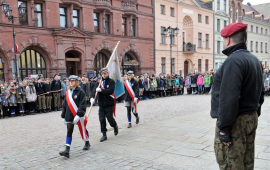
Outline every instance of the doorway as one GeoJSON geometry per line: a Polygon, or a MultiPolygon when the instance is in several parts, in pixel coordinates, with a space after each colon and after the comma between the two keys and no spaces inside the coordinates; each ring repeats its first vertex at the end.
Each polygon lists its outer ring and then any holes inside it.
{"type": "Polygon", "coordinates": [[[66,61],[66,68],[67,76],[69,77],[71,75],[77,75],[76,69],[77,71],[76,67],[76,63],[73,61],[66,61]]]}
{"type": "Polygon", "coordinates": [[[184,62],[184,77],[186,77],[188,73],[189,68],[188,70],[188,64],[189,64],[187,60],[184,62]]]}
{"type": "Polygon", "coordinates": [[[69,51],[65,53],[66,63],[66,70],[67,76],[74,75],[80,76],[79,75],[82,73],[79,73],[80,58],[81,54],[76,51],[69,51]]]}

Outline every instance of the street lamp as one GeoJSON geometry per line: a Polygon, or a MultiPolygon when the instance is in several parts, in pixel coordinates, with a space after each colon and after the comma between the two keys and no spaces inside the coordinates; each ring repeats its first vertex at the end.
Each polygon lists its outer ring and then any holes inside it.
{"type": "Polygon", "coordinates": [[[18,8],[19,12],[19,13],[21,17],[14,17],[12,14],[12,9],[10,8],[8,3],[4,1],[3,1],[1,5],[3,13],[5,14],[5,18],[6,16],[10,22],[11,20],[12,24],[13,36],[14,49],[15,65],[15,77],[19,83],[17,71],[17,59],[15,50],[16,48],[15,39],[14,22],[14,18],[22,18],[24,15],[26,10],[26,6],[22,3],[20,4],[18,8]]]}
{"type": "Polygon", "coordinates": [[[169,36],[170,38],[170,53],[171,67],[171,74],[173,73],[172,66],[172,44],[173,46],[172,42],[172,38],[178,35],[179,31],[179,28],[178,27],[174,28],[173,29],[170,25],[167,29],[164,29],[164,35],[169,36]]]}

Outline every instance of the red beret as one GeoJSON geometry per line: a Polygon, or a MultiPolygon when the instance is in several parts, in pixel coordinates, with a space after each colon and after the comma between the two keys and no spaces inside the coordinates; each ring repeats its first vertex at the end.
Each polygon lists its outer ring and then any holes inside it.
{"type": "Polygon", "coordinates": [[[242,23],[232,23],[230,24],[221,30],[221,36],[224,37],[229,37],[235,34],[246,30],[247,29],[247,25],[242,23]]]}

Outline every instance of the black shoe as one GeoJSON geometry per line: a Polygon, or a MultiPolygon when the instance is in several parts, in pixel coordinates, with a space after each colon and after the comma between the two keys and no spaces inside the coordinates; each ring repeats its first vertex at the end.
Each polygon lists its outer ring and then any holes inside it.
{"type": "Polygon", "coordinates": [[[21,114],[21,116],[25,116],[26,115],[23,111],[21,114]]]}
{"type": "Polygon", "coordinates": [[[12,114],[11,117],[15,117],[15,114],[12,114]]]}
{"type": "Polygon", "coordinates": [[[69,155],[70,147],[68,146],[67,145],[65,151],[62,151],[58,153],[62,156],[66,156],[65,157],[69,158],[69,155]]]}
{"type": "Polygon", "coordinates": [[[43,113],[48,113],[46,109],[43,109],[43,113]]]}
{"type": "Polygon", "coordinates": [[[100,142],[104,142],[103,141],[107,140],[107,137],[105,133],[102,138],[101,137],[100,142]]]}
{"type": "Polygon", "coordinates": [[[114,128],[114,131],[115,137],[118,133],[118,128],[117,124],[114,128]]]}
{"type": "Polygon", "coordinates": [[[136,120],[136,124],[140,123],[139,122],[139,117],[137,117],[136,120]]]}
{"type": "Polygon", "coordinates": [[[133,124],[129,123],[127,128],[131,128],[133,126],[131,125],[133,124]]]}
{"type": "Polygon", "coordinates": [[[32,115],[36,115],[35,111],[30,111],[31,116],[32,115]]]}
{"type": "Polygon", "coordinates": [[[85,147],[84,145],[83,150],[89,150],[90,146],[91,146],[89,141],[86,141],[85,143],[85,147]]]}
{"type": "Polygon", "coordinates": [[[57,111],[57,108],[55,108],[54,111],[57,111]]]}
{"type": "Polygon", "coordinates": [[[42,110],[38,110],[38,113],[41,114],[42,114],[42,110]]]}
{"type": "Polygon", "coordinates": [[[61,111],[61,108],[57,108],[57,111],[61,111]]]}

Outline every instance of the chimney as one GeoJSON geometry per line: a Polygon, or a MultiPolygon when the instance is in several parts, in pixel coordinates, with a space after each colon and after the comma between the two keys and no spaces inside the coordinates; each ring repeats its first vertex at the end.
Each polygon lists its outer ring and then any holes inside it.
{"type": "Polygon", "coordinates": [[[248,2],[247,5],[250,6],[251,6],[250,2],[248,2]]]}

